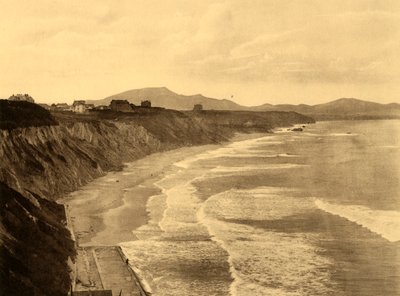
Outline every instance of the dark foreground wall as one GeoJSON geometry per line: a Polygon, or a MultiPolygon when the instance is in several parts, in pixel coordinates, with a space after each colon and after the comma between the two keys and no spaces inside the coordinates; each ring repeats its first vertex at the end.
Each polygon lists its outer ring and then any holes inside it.
{"type": "Polygon", "coordinates": [[[64,295],[68,292],[70,284],[69,269],[67,262],[69,257],[73,257],[75,253],[73,241],[70,239],[70,235],[64,224],[64,210],[62,206],[34,195],[24,196],[0,181],[0,239],[1,243],[0,250],[0,295],[64,295]]]}

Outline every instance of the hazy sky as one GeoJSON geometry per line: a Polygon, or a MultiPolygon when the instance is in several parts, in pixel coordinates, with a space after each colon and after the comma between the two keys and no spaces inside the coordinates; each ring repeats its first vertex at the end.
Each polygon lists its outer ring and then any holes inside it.
{"type": "Polygon", "coordinates": [[[218,98],[230,98],[243,105],[255,105],[265,103],[319,103],[342,97],[354,97],[382,102],[400,102],[400,0],[318,1],[308,0],[194,1],[182,0],[110,1],[88,0],[70,1],[34,0],[0,0],[0,97],[6,98],[13,93],[28,93],[41,102],[71,102],[75,99],[97,99],[130,89],[154,86],[165,86],[180,94],[201,94],[218,98]]]}

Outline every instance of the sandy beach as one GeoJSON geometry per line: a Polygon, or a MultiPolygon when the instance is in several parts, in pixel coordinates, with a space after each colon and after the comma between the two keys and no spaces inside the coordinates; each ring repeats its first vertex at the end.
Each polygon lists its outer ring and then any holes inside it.
{"type": "MultiPolygon", "coordinates": [[[[194,155],[226,145],[231,142],[227,142],[222,144],[185,147],[164,152],[153,154],[139,160],[125,164],[122,171],[110,172],[84,186],[79,190],[70,194],[61,201],[66,207],[73,233],[77,243],[78,249],[74,275],[75,281],[75,290],[97,290],[107,288],[112,289],[114,293],[118,293],[121,286],[127,285],[125,290],[138,295],[147,295],[140,293],[140,281],[135,280],[136,274],[125,266],[125,262],[116,251],[120,243],[139,239],[134,235],[133,231],[148,222],[147,202],[150,197],[161,193],[160,188],[154,184],[167,175],[179,170],[180,168],[174,164],[194,155]],[[115,278],[113,283],[103,279],[115,278]],[[130,279],[130,283],[126,283],[126,279],[130,279]],[[115,267],[108,268],[109,264],[115,267]],[[130,277],[129,272],[135,276],[130,277]],[[108,260],[112,260],[112,265],[108,260]]],[[[256,133],[252,134],[237,134],[231,141],[239,141],[259,137],[266,134],[256,133]]]]}
{"type": "Polygon", "coordinates": [[[80,246],[97,245],[114,245],[120,242],[135,239],[132,230],[139,227],[147,222],[146,202],[150,196],[158,194],[160,190],[152,184],[168,171],[174,169],[173,163],[193,154],[210,149],[212,145],[198,147],[182,148],[161,153],[156,153],[134,162],[126,164],[122,171],[110,172],[105,176],[95,180],[65,198],[63,202],[67,205],[75,236],[80,246]]]}
{"type": "MultiPolygon", "coordinates": [[[[207,145],[192,147],[185,147],[151,155],[139,160],[126,164],[122,171],[108,173],[84,186],[79,190],[72,193],[62,200],[67,207],[75,236],[79,246],[100,246],[115,245],[122,242],[138,239],[132,234],[133,230],[148,222],[148,214],[146,210],[146,204],[149,197],[159,194],[161,190],[153,184],[165,175],[178,168],[172,164],[191,156],[226,144],[207,145]]],[[[259,137],[263,134],[255,133],[253,134],[237,134],[231,141],[237,141],[259,137]]]]}

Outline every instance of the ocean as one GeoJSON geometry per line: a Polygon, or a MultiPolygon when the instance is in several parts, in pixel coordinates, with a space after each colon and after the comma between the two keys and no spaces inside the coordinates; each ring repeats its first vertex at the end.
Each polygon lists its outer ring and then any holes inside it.
{"type": "Polygon", "coordinates": [[[190,157],[175,163],[171,170],[155,183],[162,193],[150,197],[146,205],[150,218],[149,223],[131,231],[139,239],[121,243],[124,252],[138,269],[156,295],[390,295],[400,295],[400,121],[396,120],[378,121],[330,121],[307,125],[302,132],[294,132],[286,127],[259,138],[235,142],[190,157]]]}

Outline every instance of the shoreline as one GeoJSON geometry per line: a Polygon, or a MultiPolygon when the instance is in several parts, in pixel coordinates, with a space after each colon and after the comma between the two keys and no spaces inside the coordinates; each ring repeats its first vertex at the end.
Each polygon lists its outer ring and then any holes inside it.
{"type": "Polygon", "coordinates": [[[124,164],[124,170],[116,172],[110,172],[84,186],[79,190],[70,194],[61,201],[67,206],[72,228],[79,246],[104,245],[115,245],[120,242],[135,239],[131,231],[147,223],[148,220],[146,206],[148,198],[159,193],[160,189],[152,184],[173,168],[173,163],[188,156],[205,151],[216,145],[205,145],[196,147],[185,147],[163,152],[155,153],[133,162],[124,164]],[[134,218],[130,214],[134,213],[134,218]]]}
{"type": "MultiPolygon", "coordinates": [[[[64,206],[68,217],[69,227],[75,240],[78,252],[72,278],[77,281],[71,285],[79,284],[79,289],[87,290],[104,288],[103,284],[93,286],[90,275],[94,273],[101,274],[96,266],[94,271],[88,268],[88,258],[85,249],[100,248],[105,248],[112,252],[121,242],[138,240],[132,231],[148,223],[149,219],[147,208],[147,203],[150,197],[160,194],[162,190],[154,184],[166,175],[175,170],[179,169],[174,163],[181,161],[188,157],[238,141],[261,137],[269,133],[252,133],[248,134],[238,133],[228,141],[218,144],[213,144],[187,147],[183,147],[163,152],[154,153],[132,162],[124,163],[122,171],[109,172],[103,176],[92,181],[78,190],[59,200],[64,206]]],[[[128,266],[137,281],[136,286],[142,286],[143,284],[133,269],[134,262],[128,266]]]]}
{"type": "Polygon", "coordinates": [[[189,157],[204,152],[213,148],[221,147],[232,142],[261,137],[264,133],[253,133],[251,134],[237,134],[229,141],[219,144],[213,144],[187,147],[183,147],[163,152],[154,153],[135,161],[124,164],[124,168],[120,171],[109,172],[105,175],[92,181],[59,201],[67,207],[69,216],[77,243],[81,246],[102,245],[114,245],[121,242],[135,239],[131,231],[149,222],[146,205],[149,198],[154,195],[158,195],[161,191],[154,183],[161,179],[170,171],[177,168],[173,164],[189,157]],[[132,220],[132,213],[136,214],[132,220]]]}

